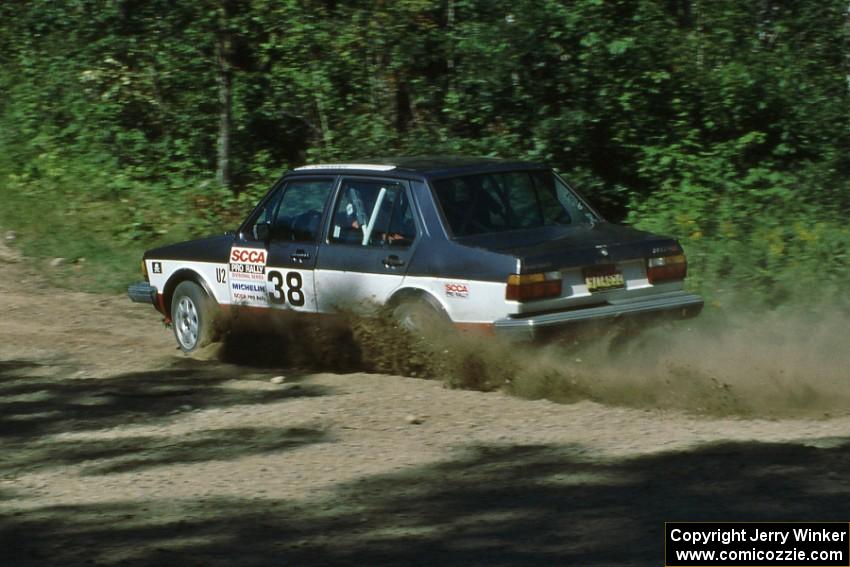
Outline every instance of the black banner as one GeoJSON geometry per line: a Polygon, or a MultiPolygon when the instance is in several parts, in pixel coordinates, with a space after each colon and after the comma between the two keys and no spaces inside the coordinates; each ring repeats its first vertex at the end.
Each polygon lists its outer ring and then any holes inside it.
{"type": "Polygon", "coordinates": [[[805,522],[713,522],[709,523],[669,522],[665,524],[665,567],[700,567],[704,566],[749,567],[799,566],[806,567],[850,567],[850,523],[826,522],[817,523],[805,522]]]}

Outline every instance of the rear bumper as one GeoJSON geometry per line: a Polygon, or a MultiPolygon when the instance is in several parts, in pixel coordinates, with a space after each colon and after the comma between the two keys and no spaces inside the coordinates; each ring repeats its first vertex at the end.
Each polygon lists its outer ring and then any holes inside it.
{"type": "Polygon", "coordinates": [[[157,302],[157,289],[146,282],[137,282],[130,285],[127,292],[129,297],[133,302],[150,304],[156,306],[157,302]]]}
{"type": "Polygon", "coordinates": [[[694,317],[701,312],[704,302],[700,296],[680,291],[676,291],[644,298],[554,313],[502,319],[494,322],[493,327],[497,334],[511,337],[532,339],[541,329],[553,329],[575,323],[598,320],[615,319],[644,315],[665,315],[683,318],[694,317]]]}

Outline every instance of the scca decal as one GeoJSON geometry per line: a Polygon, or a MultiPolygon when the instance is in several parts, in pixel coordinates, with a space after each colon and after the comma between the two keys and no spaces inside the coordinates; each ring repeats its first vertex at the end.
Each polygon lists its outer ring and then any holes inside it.
{"type": "Polygon", "coordinates": [[[233,248],[231,252],[231,262],[235,263],[266,264],[266,251],[262,249],[242,248],[233,248]]]}
{"type": "Polygon", "coordinates": [[[448,297],[453,297],[464,298],[468,297],[469,293],[469,289],[467,285],[462,283],[445,283],[444,285],[445,295],[448,297]]]}

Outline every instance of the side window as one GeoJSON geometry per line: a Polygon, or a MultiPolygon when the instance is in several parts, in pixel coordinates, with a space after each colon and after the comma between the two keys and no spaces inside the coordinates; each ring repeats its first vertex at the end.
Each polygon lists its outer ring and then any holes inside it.
{"type": "Polygon", "coordinates": [[[271,224],[276,210],[283,194],[284,188],[278,188],[274,195],[273,195],[268,199],[259,212],[254,212],[254,217],[250,225],[250,233],[252,238],[258,239],[257,226],[261,224],[267,223],[271,224]]]}
{"type": "Polygon", "coordinates": [[[325,204],[333,184],[333,179],[323,179],[321,180],[297,180],[287,183],[283,191],[283,195],[278,206],[270,214],[268,218],[262,219],[272,223],[271,235],[273,240],[296,241],[313,241],[317,239],[325,204]]]}
{"type": "Polygon", "coordinates": [[[345,180],[342,184],[334,211],[330,235],[330,242],[354,244],[365,246],[409,246],[415,238],[416,230],[408,195],[401,183],[389,181],[373,181],[345,180]]]}

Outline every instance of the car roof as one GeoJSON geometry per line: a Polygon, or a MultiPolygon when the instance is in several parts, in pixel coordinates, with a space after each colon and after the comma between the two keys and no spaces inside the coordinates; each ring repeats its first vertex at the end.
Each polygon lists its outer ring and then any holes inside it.
{"type": "Polygon", "coordinates": [[[544,164],[525,161],[483,157],[451,156],[417,156],[413,157],[399,157],[377,158],[347,162],[323,163],[298,167],[287,174],[305,174],[326,173],[343,174],[347,173],[368,174],[379,174],[395,177],[415,177],[429,179],[435,179],[480,173],[537,169],[550,169],[544,164]]]}

